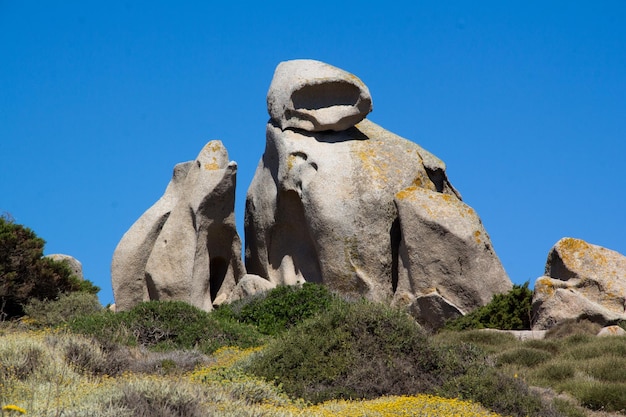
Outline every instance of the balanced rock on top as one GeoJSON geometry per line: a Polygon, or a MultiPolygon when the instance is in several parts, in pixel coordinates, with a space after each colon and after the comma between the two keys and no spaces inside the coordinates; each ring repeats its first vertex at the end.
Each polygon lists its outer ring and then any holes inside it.
{"type": "Polygon", "coordinates": [[[355,76],[345,71],[325,63],[313,60],[293,60],[280,63],[276,69],[267,97],[267,105],[270,116],[277,123],[281,129],[296,128],[314,132],[329,130],[341,131],[353,126],[364,118],[372,109],[372,102],[369,91],[363,82],[355,76]]]}

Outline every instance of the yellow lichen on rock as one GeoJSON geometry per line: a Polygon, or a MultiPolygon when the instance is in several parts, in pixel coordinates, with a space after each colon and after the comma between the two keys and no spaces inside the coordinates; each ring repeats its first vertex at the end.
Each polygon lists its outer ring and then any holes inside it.
{"type": "Polygon", "coordinates": [[[554,295],[556,290],[553,282],[551,278],[543,276],[536,280],[534,290],[535,292],[544,295],[550,296],[554,295]]]}

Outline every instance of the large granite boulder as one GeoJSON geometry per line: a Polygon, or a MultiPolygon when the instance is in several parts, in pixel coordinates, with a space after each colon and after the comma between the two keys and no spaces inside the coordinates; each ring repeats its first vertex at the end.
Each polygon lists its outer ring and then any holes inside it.
{"type": "Polygon", "coordinates": [[[478,216],[472,208],[453,196],[414,185],[397,193],[394,200],[397,208],[402,238],[399,249],[398,283],[396,291],[396,301],[409,305],[409,309],[428,328],[439,328],[449,319],[462,315],[491,301],[493,294],[507,292],[512,286],[493,248],[491,241],[478,216]]]}
{"type": "MultiPolygon", "coordinates": [[[[246,265],[248,273],[258,275],[276,284],[294,284],[306,281],[322,283],[340,293],[413,306],[422,321],[433,321],[419,312],[420,296],[437,303],[448,317],[464,313],[489,301],[494,294],[507,291],[512,285],[503,269],[475,212],[461,202],[461,197],[448,180],[443,162],[420,146],[388,131],[364,118],[371,109],[371,100],[364,84],[354,76],[316,61],[298,61],[279,64],[268,94],[268,108],[271,117],[266,130],[266,147],[248,192],[245,217],[246,265]],[[294,102],[294,91],[306,92],[308,104],[301,106],[294,102]],[[336,74],[341,74],[343,81],[338,83],[336,74]],[[302,107],[310,111],[293,111],[302,107]]],[[[442,321],[436,317],[433,327],[442,321]]]]}
{"type": "Polygon", "coordinates": [[[558,241],[549,253],[544,276],[538,278],[534,286],[533,303],[533,329],[548,329],[565,320],[576,319],[587,319],[603,325],[626,319],[626,257],[620,253],[577,239],[567,237],[558,241]]]}
{"type": "Polygon", "coordinates": [[[215,305],[225,301],[244,272],[241,256],[241,243],[235,227],[234,212],[234,197],[237,165],[229,161],[227,152],[220,141],[211,141],[202,150],[195,161],[179,164],[175,167],[173,177],[163,196],[135,222],[122,238],[115,251],[112,264],[112,282],[117,311],[128,310],[140,302],[150,300],[181,300],[208,311],[215,305]]]}

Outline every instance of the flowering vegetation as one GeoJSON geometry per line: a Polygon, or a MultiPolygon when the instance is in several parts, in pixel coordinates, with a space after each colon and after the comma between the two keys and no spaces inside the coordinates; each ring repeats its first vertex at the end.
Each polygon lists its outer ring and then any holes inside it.
{"type": "Polygon", "coordinates": [[[0,398],[3,416],[21,414],[43,416],[65,415],[116,416],[154,415],[189,416],[219,415],[224,416],[381,416],[481,416],[498,417],[478,404],[470,402],[425,395],[394,397],[384,397],[369,401],[330,401],[313,406],[290,398],[274,385],[241,372],[242,364],[261,349],[222,348],[207,358],[207,364],[193,371],[177,375],[161,375],[127,372],[114,377],[106,375],[96,376],[86,374],[67,361],[64,353],[70,344],[87,342],[81,336],[50,331],[36,332],[10,331],[0,335],[0,354],[2,358],[2,388],[0,398]],[[40,356],[35,367],[31,357],[36,350],[40,356]],[[28,370],[17,368],[28,361],[32,363],[28,370]]]}
{"type": "Polygon", "coordinates": [[[321,296],[316,302],[302,306],[297,287],[208,314],[180,302],[148,302],[129,312],[115,314],[101,308],[94,313],[86,297],[84,313],[68,314],[68,306],[84,298],[61,297],[55,301],[30,303],[26,310],[33,316],[0,323],[0,415],[73,416],[261,416],[503,416],[582,417],[586,415],[580,405],[592,409],[618,412],[626,407],[626,379],[620,371],[625,368],[626,338],[597,339],[575,330],[589,327],[576,324],[556,331],[545,340],[521,342],[499,331],[445,331],[435,335],[424,334],[412,319],[399,310],[361,300],[349,302],[307,284],[301,291],[321,296]],[[553,395],[564,392],[577,399],[577,403],[542,396],[528,384],[552,388],[553,395]],[[280,326],[267,327],[275,319],[280,326]]]}

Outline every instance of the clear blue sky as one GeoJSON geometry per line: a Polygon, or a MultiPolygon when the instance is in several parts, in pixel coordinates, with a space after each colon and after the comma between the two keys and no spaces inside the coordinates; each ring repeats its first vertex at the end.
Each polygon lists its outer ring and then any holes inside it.
{"type": "Polygon", "coordinates": [[[299,58],[319,59],[354,73],[370,87],[375,107],[369,118],[389,130],[420,144],[447,162],[449,178],[482,219],[507,272],[516,284],[541,277],[548,251],[559,238],[570,235],[626,254],[626,3],[622,1],[522,1],[277,2],[51,1],[0,1],[0,212],[6,212],[47,240],[46,253],[68,253],[82,261],[85,276],[101,287],[101,302],[113,302],[110,280],[111,253],[126,230],[162,195],[176,163],[193,159],[208,140],[221,139],[239,166],[236,215],[241,236],[245,194],[264,148],[267,116],[265,98],[275,67],[280,61],[299,58]]]}

